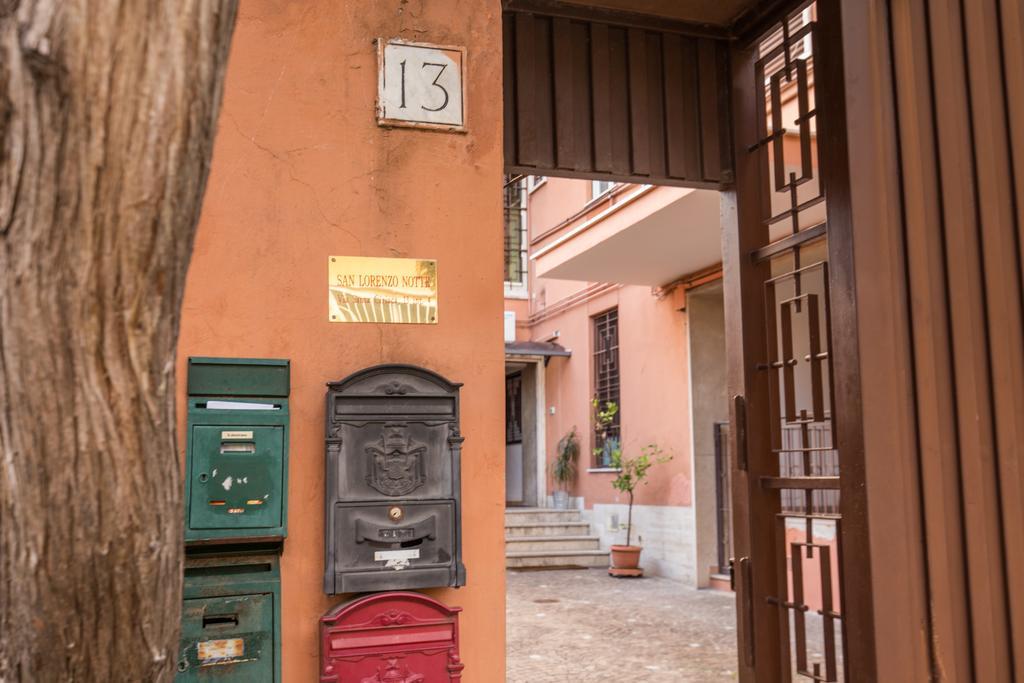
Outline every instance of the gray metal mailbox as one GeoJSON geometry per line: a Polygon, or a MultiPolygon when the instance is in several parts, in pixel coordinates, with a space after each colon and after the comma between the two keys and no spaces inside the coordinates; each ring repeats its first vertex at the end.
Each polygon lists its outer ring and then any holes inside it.
{"type": "Polygon", "coordinates": [[[327,594],[456,586],[465,583],[465,569],[462,563],[460,465],[462,438],[459,423],[459,385],[431,371],[411,365],[381,365],[359,371],[343,380],[328,384],[326,420],[325,563],[324,589],[327,594]]]}

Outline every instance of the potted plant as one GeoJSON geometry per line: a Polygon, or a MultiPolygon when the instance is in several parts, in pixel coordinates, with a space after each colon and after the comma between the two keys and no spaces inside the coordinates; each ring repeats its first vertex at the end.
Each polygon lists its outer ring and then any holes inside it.
{"type": "Polygon", "coordinates": [[[603,409],[596,398],[591,401],[594,412],[594,427],[597,437],[597,442],[601,446],[593,451],[599,466],[611,467],[612,461],[612,455],[616,450],[620,450],[620,443],[618,438],[610,433],[618,411],[618,405],[614,402],[607,401],[603,409]]]}
{"type": "Polygon", "coordinates": [[[569,504],[568,486],[575,476],[576,472],[576,463],[579,452],[579,442],[575,425],[568,433],[561,438],[556,447],[556,457],[551,466],[552,477],[560,487],[553,492],[554,508],[559,509],[568,509],[569,504]]]}
{"type": "MultiPolygon", "coordinates": [[[[612,481],[613,488],[628,495],[628,507],[625,545],[611,545],[611,566],[608,574],[618,577],[641,577],[643,572],[639,565],[639,558],[643,547],[631,545],[632,535],[632,510],[636,488],[645,481],[650,469],[654,464],[667,462],[672,457],[664,455],[662,449],[654,444],[649,444],[641,448],[640,455],[630,458],[625,457],[617,439],[608,450],[609,460],[612,468],[619,471],[612,481]]],[[[597,418],[605,434],[617,411],[617,406],[609,401],[603,410],[599,409],[595,400],[597,418]]],[[[595,455],[605,454],[605,441],[601,448],[595,448],[595,455]]]]}

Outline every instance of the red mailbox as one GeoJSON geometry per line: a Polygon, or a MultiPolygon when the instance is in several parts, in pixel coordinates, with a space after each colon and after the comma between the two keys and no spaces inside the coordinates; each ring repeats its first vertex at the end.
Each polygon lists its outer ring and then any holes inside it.
{"type": "Polygon", "coordinates": [[[321,683],[440,683],[444,681],[461,681],[462,663],[459,654],[458,619],[459,607],[450,608],[424,595],[410,592],[389,592],[375,594],[339,605],[321,618],[321,683]]]}

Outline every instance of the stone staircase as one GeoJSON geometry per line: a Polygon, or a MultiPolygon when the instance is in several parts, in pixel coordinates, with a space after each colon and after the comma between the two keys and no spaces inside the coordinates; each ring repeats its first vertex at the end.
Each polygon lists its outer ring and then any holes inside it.
{"type": "Polygon", "coordinates": [[[522,569],[607,567],[609,563],[609,553],[600,549],[599,537],[591,534],[590,525],[580,520],[579,510],[559,510],[547,508],[507,508],[505,513],[506,567],[522,569]]]}

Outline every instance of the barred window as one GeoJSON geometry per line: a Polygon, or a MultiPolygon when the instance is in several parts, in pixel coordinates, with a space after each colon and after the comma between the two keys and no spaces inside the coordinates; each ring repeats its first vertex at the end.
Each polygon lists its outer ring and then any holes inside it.
{"type": "Polygon", "coordinates": [[[596,199],[609,192],[610,192],[616,183],[612,181],[597,180],[591,182],[591,198],[596,199]]]}
{"type": "Polygon", "coordinates": [[[504,279],[507,284],[524,285],[526,280],[526,179],[521,176],[505,176],[504,192],[504,279]]]}
{"type": "Polygon", "coordinates": [[[596,466],[601,467],[611,466],[611,453],[620,446],[621,420],[620,379],[618,337],[618,316],[617,309],[613,309],[592,318],[594,334],[594,396],[600,410],[604,410],[608,403],[614,403],[618,408],[611,423],[605,427],[596,424],[595,439],[596,466]]]}

